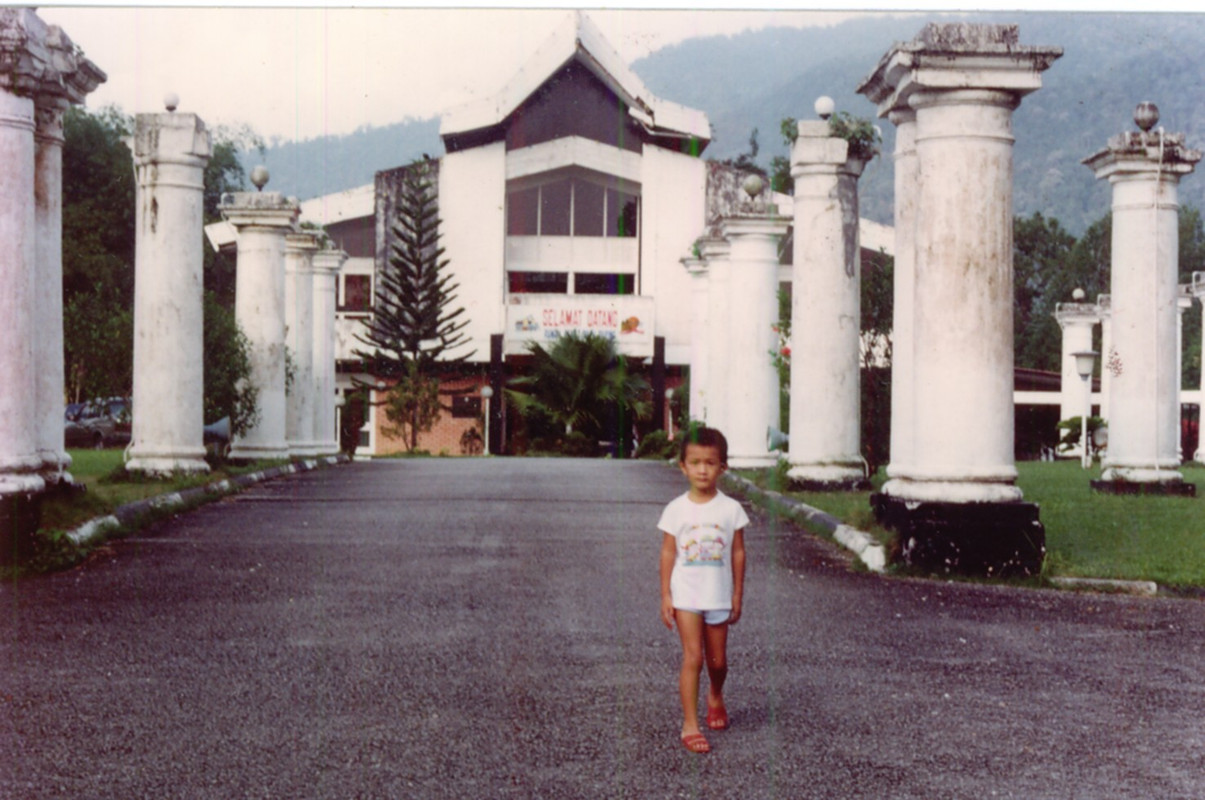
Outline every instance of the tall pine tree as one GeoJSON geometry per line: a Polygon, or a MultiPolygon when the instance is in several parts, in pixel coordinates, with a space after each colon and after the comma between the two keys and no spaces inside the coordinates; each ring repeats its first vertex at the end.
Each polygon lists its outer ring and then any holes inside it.
{"type": "Polygon", "coordinates": [[[452,309],[458,287],[453,281],[440,239],[435,163],[427,157],[409,164],[403,172],[396,200],[396,216],[387,264],[378,269],[372,315],[365,333],[356,337],[371,349],[356,350],[373,382],[355,381],[361,387],[374,388],[378,381],[388,381],[394,387],[380,403],[396,429],[404,433],[408,450],[416,449],[418,433],[431,429],[440,408],[435,389],[441,376],[457,372],[475,351],[448,356],[451,351],[464,348],[470,338],[462,331],[468,324],[463,307],[452,309]]]}

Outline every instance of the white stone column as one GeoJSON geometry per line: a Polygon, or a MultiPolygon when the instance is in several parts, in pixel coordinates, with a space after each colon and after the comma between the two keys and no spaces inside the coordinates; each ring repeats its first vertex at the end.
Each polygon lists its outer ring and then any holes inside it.
{"type": "Polygon", "coordinates": [[[64,442],[65,380],[63,321],[62,219],[62,179],[63,113],[69,103],[64,97],[42,96],[35,101],[35,165],[36,257],[34,322],[38,334],[33,341],[35,361],[38,365],[35,407],[41,472],[48,484],[72,479],[65,471],[72,463],[64,442]]]}
{"type": "Polygon", "coordinates": [[[1113,375],[1112,321],[1111,308],[1111,296],[1107,294],[1099,294],[1097,298],[1097,306],[1101,321],[1100,416],[1105,421],[1106,429],[1110,415],[1109,399],[1111,393],[1110,389],[1113,375]]]}
{"type": "Polygon", "coordinates": [[[36,246],[34,104],[32,99],[15,94],[7,88],[0,88],[0,317],[4,326],[4,335],[0,337],[0,502],[44,489],[45,481],[37,474],[43,463],[39,453],[37,408],[32,399],[37,396],[37,370],[34,343],[37,335],[35,309],[36,246]]]}
{"type": "MultiPolygon", "coordinates": [[[[1075,353],[1092,350],[1092,331],[1099,318],[1099,311],[1095,305],[1077,301],[1069,303],[1057,303],[1054,315],[1062,332],[1060,407],[1060,421],[1084,415],[1083,380],[1078,374],[1075,353]]],[[[1083,457],[1083,442],[1076,446],[1059,454],[1066,456],[1083,457]]],[[[1082,298],[1083,292],[1077,288],[1077,297],[1082,298]]]]}
{"type": "MultiPolygon", "coordinates": [[[[1022,502],[1014,461],[1013,350],[1013,138],[1012,115],[1024,95],[1041,88],[1041,74],[1062,52],[1061,48],[1022,46],[1016,25],[929,23],[914,40],[894,46],[857,90],[876,103],[881,116],[906,106],[915,110],[916,200],[911,365],[912,442],[907,464],[892,458],[891,479],[871,501],[880,520],[899,531],[905,560],[966,572],[1039,571],[1044,553],[1044,534],[1035,505],[1022,502]]],[[[899,385],[893,364],[893,395],[899,385]]]]}
{"type": "Polygon", "coordinates": [[[709,342],[709,335],[708,264],[703,259],[691,257],[681,260],[691,277],[691,322],[689,419],[702,421],[706,419],[706,395],[705,391],[709,378],[708,372],[709,358],[708,348],[709,342]]]}
{"type": "Polygon", "coordinates": [[[828,121],[800,121],[791,156],[791,173],[794,180],[794,231],[789,462],[791,483],[807,489],[834,490],[861,488],[866,484],[860,444],[860,260],[859,256],[857,182],[866,162],[848,156],[848,142],[830,135],[828,121]]]}
{"type": "Polygon", "coordinates": [[[336,413],[337,404],[335,395],[336,373],[335,330],[337,276],[348,255],[341,250],[326,249],[313,254],[312,263],[314,273],[313,296],[313,364],[315,393],[313,431],[316,455],[329,455],[339,453],[336,413]]]}
{"type": "Polygon", "coordinates": [[[771,356],[779,344],[774,327],[778,320],[778,243],[788,230],[789,219],[778,215],[775,207],[753,209],[721,220],[723,234],[730,244],[729,318],[721,325],[730,341],[730,359],[721,377],[727,384],[728,406],[725,432],[729,445],[729,465],[734,468],[759,468],[773,466],[779,457],[767,447],[768,428],[778,427],[780,407],[779,377],[771,356]]]}
{"type": "Polygon", "coordinates": [[[896,477],[902,467],[905,472],[912,459],[914,436],[913,323],[915,279],[915,230],[918,181],[915,140],[916,132],[916,113],[909,106],[888,111],[888,118],[897,127],[894,157],[894,220],[895,250],[893,268],[893,323],[891,357],[891,413],[889,477],[896,477]]]}
{"type": "Polygon", "coordinates": [[[127,470],[157,475],[208,471],[203,440],[204,413],[203,334],[203,177],[211,152],[210,136],[203,122],[195,114],[149,113],[136,116],[133,151],[137,180],[135,267],[133,407],[132,439],[127,470]]]}
{"type": "Polygon", "coordinates": [[[707,238],[700,241],[703,260],[707,263],[708,279],[708,317],[711,322],[707,331],[708,364],[705,371],[707,378],[703,388],[705,416],[704,420],[709,427],[716,428],[727,434],[728,415],[731,378],[732,343],[728,325],[725,321],[731,317],[730,289],[732,269],[730,262],[730,244],[722,238],[707,238]]]}
{"type": "MultiPolygon", "coordinates": [[[[1200,372],[1199,397],[1198,428],[1198,446],[1192,459],[1198,463],[1205,463],[1205,424],[1201,424],[1205,421],[1205,358],[1203,358],[1202,368],[1200,372]]],[[[1202,332],[1203,352],[1205,352],[1205,272],[1194,272],[1192,278],[1191,292],[1202,306],[1202,332]]]]}
{"type": "Polygon", "coordinates": [[[286,235],[285,268],[286,343],[291,356],[293,376],[287,390],[286,433],[291,455],[304,457],[317,455],[317,444],[314,438],[316,393],[313,364],[314,336],[314,281],[313,256],[319,247],[317,237],[313,232],[300,231],[286,235]]]}
{"type": "Polygon", "coordinates": [[[286,235],[294,230],[299,214],[297,203],[274,192],[240,192],[224,196],[221,208],[223,215],[238,231],[238,256],[236,283],[236,319],[250,343],[251,381],[258,391],[258,421],[247,433],[233,441],[230,458],[246,460],[288,458],[289,450],[286,437],[284,252],[286,235]]]}
{"type": "Polygon", "coordinates": [[[1142,104],[1135,118],[1145,130],[1113,136],[1106,147],[1083,161],[1099,179],[1108,180],[1113,189],[1111,294],[1112,306],[1112,342],[1108,365],[1112,372],[1108,450],[1104,458],[1102,480],[1092,484],[1096,489],[1113,492],[1132,491],[1136,483],[1144,491],[1188,493],[1196,487],[1183,481],[1179,468],[1179,378],[1176,347],[1178,275],[1178,182],[1192,172],[1202,153],[1185,147],[1183,135],[1151,130],[1159,118],[1152,104],[1142,104]]]}

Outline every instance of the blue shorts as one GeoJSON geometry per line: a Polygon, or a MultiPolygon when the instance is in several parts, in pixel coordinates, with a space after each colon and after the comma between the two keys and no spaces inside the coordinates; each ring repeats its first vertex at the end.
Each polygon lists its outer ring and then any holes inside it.
{"type": "Polygon", "coordinates": [[[676,609],[701,616],[705,624],[710,625],[719,625],[727,622],[730,615],[730,609],[697,610],[693,609],[676,609]]]}

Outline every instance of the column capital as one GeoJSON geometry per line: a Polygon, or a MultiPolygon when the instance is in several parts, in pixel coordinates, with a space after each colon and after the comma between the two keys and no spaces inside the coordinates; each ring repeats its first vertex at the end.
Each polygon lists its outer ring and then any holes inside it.
{"type": "Polygon", "coordinates": [[[725,238],[730,242],[733,238],[747,236],[780,237],[785,235],[792,221],[791,217],[775,214],[740,214],[725,217],[720,220],[721,229],[725,238]]]}
{"type": "Polygon", "coordinates": [[[52,102],[45,98],[62,98],[68,103],[82,103],[86,95],[107,79],[105,73],[89,60],[58,26],[48,25],[38,16],[34,8],[24,7],[0,9],[0,87],[18,95],[39,98],[39,106],[52,102]]]}
{"type": "Polygon", "coordinates": [[[193,165],[199,160],[201,167],[212,155],[211,137],[205,125],[197,115],[189,113],[144,113],[136,115],[132,149],[134,154],[135,163],[141,165],[150,163],[177,162],[193,165]]]}
{"type": "Polygon", "coordinates": [[[1191,292],[1195,297],[1205,303],[1205,272],[1197,271],[1192,274],[1191,292]]]}
{"type": "Polygon", "coordinates": [[[1056,309],[1053,315],[1062,330],[1071,325],[1094,325],[1101,319],[1100,309],[1097,305],[1088,303],[1070,302],[1056,304],[1056,309]]]}
{"type": "Polygon", "coordinates": [[[690,275],[695,278],[705,278],[707,274],[708,264],[706,260],[701,257],[696,257],[692,255],[681,259],[680,260],[690,275]]]}
{"type": "Polygon", "coordinates": [[[730,256],[731,250],[731,244],[725,239],[721,237],[704,237],[698,241],[702,260],[709,265],[714,261],[721,260],[725,260],[730,256]]]}
{"type": "Polygon", "coordinates": [[[1166,179],[1178,181],[1180,176],[1191,173],[1202,157],[1201,151],[1187,148],[1184,133],[1165,133],[1158,131],[1129,131],[1109,138],[1107,146],[1080,161],[1094,172],[1097,179],[1107,179],[1113,182],[1129,178],[1166,179]]]}
{"type": "Polygon", "coordinates": [[[1011,93],[1018,98],[1041,88],[1041,73],[1063,54],[1063,48],[1056,46],[1031,46],[1019,44],[1019,28],[1016,24],[930,23],[911,41],[897,44],[884,55],[871,73],[857,88],[857,92],[865,95],[876,104],[878,116],[886,116],[908,105],[910,96],[920,91],[946,91],[964,89],[988,89],[1011,93]]]}
{"type": "Polygon", "coordinates": [[[285,238],[286,246],[286,254],[294,254],[311,255],[318,252],[320,246],[319,239],[320,233],[313,230],[303,229],[287,233],[285,238]]]}
{"type": "Polygon", "coordinates": [[[219,208],[224,218],[238,229],[249,227],[278,228],[285,230],[294,230],[299,217],[300,209],[296,199],[286,198],[278,192],[236,192],[224,194],[219,208]]]}
{"type": "Polygon", "coordinates": [[[323,249],[314,253],[312,261],[313,267],[316,272],[325,272],[333,275],[337,273],[341,268],[343,264],[349,257],[347,253],[340,249],[323,249]]]}

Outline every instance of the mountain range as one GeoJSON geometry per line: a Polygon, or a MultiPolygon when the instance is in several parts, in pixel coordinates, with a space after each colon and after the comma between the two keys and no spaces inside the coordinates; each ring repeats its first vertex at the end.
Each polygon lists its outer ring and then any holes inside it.
{"type": "MultiPolygon", "coordinates": [[[[1205,137],[1205,14],[996,12],[973,14],[910,14],[859,17],[828,28],[771,28],[733,35],[693,38],[657,51],[630,66],[656,96],[707,112],[714,136],[703,157],[723,160],[748,152],[755,129],[758,147],[757,162],[767,166],[771,157],[788,153],[779,128],[785,117],[811,117],[814,99],[829,94],[838,108],[859,117],[874,118],[876,109],[855,90],[894,42],[910,40],[929,21],[957,20],[1019,24],[1021,44],[1062,46],[1065,54],[1043,75],[1043,89],[1026,97],[1014,115],[1014,212],[1022,216],[1042,212],[1076,235],[1109,211],[1110,191],[1080,161],[1105,146],[1109,137],[1135,127],[1131,117],[1139,101],[1155,101],[1167,132],[1185,132],[1189,146],[1201,149],[1205,137]]],[[[362,129],[344,136],[275,144],[262,158],[273,174],[273,189],[305,199],[371,182],[376,171],[401,165],[424,154],[442,155],[437,118],[362,129]]],[[[891,223],[893,125],[877,119],[883,134],[882,156],[869,164],[861,181],[862,216],[891,223]]],[[[1205,176],[1189,175],[1181,182],[1180,202],[1205,210],[1205,176]]],[[[257,152],[243,155],[247,167],[262,160],[257,152]]]]}

